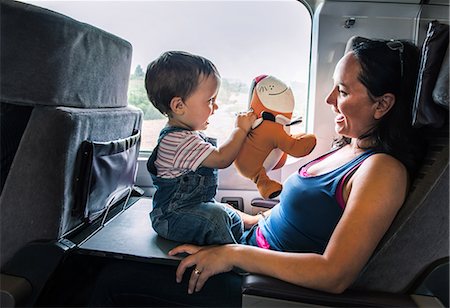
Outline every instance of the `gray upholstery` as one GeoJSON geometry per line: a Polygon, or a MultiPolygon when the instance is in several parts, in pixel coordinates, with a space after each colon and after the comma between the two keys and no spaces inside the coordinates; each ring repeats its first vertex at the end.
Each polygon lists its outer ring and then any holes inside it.
{"type": "Polygon", "coordinates": [[[448,111],[449,107],[449,91],[448,87],[449,83],[449,49],[447,46],[447,49],[442,66],[441,67],[436,84],[433,90],[432,94],[434,102],[439,105],[446,108],[448,111]]]}
{"type": "Polygon", "coordinates": [[[140,126],[140,111],[130,107],[110,109],[80,109],[65,107],[36,108],[33,112],[10,171],[1,199],[2,220],[8,221],[12,219],[18,221],[6,230],[2,229],[2,238],[1,245],[10,246],[9,239],[14,239],[14,234],[20,234],[20,230],[32,230],[33,221],[30,217],[30,210],[34,219],[41,222],[44,228],[43,233],[44,238],[64,234],[76,225],[78,221],[71,219],[70,211],[73,206],[76,163],[79,146],[83,140],[109,141],[127,137],[132,134],[133,129],[140,126]],[[116,129],[117,123],[121,123],[120,130],[116,129]],[[5,234],[11,233],[11,237],[5,234]]]}
{"type": "Polygon", "coordinates": [[[74,216],[72,212],[75,203],[76,180],[80,163],[79,154],[80,145],[84,140],[109,141],[128,137],[141,128],[142,112],[134,107],[127,107],[127,94],[131,57],[131,45],[127,42],[101,30],[59,14],[30,5],[9,1],[1,1],[1,85],[0,100],[1,106],[27,105],[34,106],[14,156],[0,199],[1,223],[0,241],[1,267],[24,245],[35,240],[56,240],[82,223],[82,217],[74,216]]]}
{"type": "Polygon", "coordinates": [[[33,105],[48,105],[92,108],[103,107],[125,107],[127,102],[127,91],[130,69],[132,50],[130,43],[115,36],[87,24],[79,22],[60,14],[38,7],[18,2],[1,0],[1,41],[0,48],[2,76],[8,76],[0,79],[3,102],[33,105]]]}
{"type": "MultiPolygon", "coordinates": [[[[413,127],[419,127],[426,126],[441,127],[445,121],[447,112],[438,105],[433,97],[433,93],[445,58],[449,43],[449,25],[441,23],[436,20],[429,23],[426,37],[421,48],[421,58],[413,107],[413,127]]],[[[448,93],[448,81],[446,84],[446,92],[448,93]]],[[[444,87],[440,92],[445,91],[444,87]]]]}

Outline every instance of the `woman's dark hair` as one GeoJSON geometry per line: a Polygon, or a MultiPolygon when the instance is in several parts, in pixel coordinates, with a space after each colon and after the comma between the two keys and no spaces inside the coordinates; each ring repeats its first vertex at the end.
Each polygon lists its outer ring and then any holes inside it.
{"type": "Polygon", "coordinates": [[[170,115],[170,101],[175,97],[180,97],[186,100],[192,92],[197,88],[201,76],[207,77],[213,74],[220,78],[220,74],[214,64],[209,60],[200,56],[181,51],[167,51],[158,58],[150,63],[147,68],[145,79],[145,85],[148,97],[152,104],[164,115],[170,115]]]}
{"type": "Polygon", "coordinates": [[[359,139],[370,137],[375,143],[371,148],[377,151],[390,154],[403,163],[407,168],[411,175],[414,175],[423,157],[426,147],[419,131],[412,127],[412,110],[419,67],[420,51],[415,45],[407,41],[364,40],[358,44],[353,45],[351,50],[359,62],[362,68],[358,80],[367,88],[369,97],[375,98],[387,93],[395,94],[395,103],[389,112],[380,120],[375,128],[359,139]]]}

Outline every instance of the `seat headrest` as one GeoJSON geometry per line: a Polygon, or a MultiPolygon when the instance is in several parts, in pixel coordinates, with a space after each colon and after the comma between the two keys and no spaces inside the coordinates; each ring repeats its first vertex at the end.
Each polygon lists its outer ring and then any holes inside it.
{"type": "Polygon", "coordinates": [[[449,49],[447,46],[447,49],[435,86],[432,94],[434,102],[439,105],[449,110],[449,49]]]}
{"type": "MultiPolygon", "coordinates": [[[[446,54],[449,44],[449,26],[435,21],[429,23],[426,37],[421,48],[421,60],[413,108],[413,126],[417,127],[428,126],[439,128],[444,124],[448,115],[435,101],[433,97],[433,92],[436,86],[440,72],[442,68],[446,56],[448,59],[448,53],[446,54]]],[[[441,86],[439,92],[444,93],[448,96],[449,87],[448,82],[448,67],[447,70],[447,82],[441,86]]]]}
{"type": "Polygon", "coordinates": [[[92,26],[43,8],[23,3],[12,1],[0,1],[1,36],[0,53],[0,86],[0,96],[1,102],[13,103],[25,105],[48,105],[91,108],[112,107],[122,107],[127,105],[127,92],[131,61],[132,49],[131,44],[124,40],[92,26]]]}

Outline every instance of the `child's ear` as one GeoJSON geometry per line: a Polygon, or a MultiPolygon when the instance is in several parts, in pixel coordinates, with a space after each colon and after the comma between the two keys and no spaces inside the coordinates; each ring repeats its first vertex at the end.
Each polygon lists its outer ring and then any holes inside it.
{"type": "Polygon", "coordinates": [[[170,102],[170,108],[173,114],[183,114],[184,112],[184,106],[185,108],[183,101],[181,97],[173,97],[171,101],[170,102]]]}
{"type": "Polygon", "coordinates": [[[388,113],[390,109],[394,106],[395,102],[395,95],[394,95],[390,93],[386,93],[377,99],[375,111],[374,116],[374,118],[378,120],[382,118],[384,115],[388,113]]]}

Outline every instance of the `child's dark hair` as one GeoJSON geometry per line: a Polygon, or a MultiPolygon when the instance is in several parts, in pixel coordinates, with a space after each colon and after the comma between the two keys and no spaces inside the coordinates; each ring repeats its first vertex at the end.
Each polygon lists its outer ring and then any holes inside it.
{"type": "Polygon", "coordinates": [[[147,68],[145,79],[145,85],[148,97],[152,104],[164,115],[170,116],[170,101],[175,97],[181,97],[183,100],[188,98],[191,93],[195,90],[199,83],[201,77],[207,77],[214,73],[219,79],[220,75],[214,64],[209,60],[200,56],[181,51],[167,51],[158,58],[150,63],[147,68]]]}

